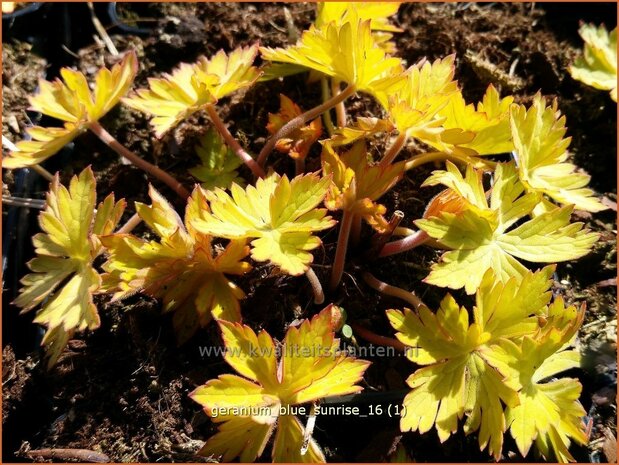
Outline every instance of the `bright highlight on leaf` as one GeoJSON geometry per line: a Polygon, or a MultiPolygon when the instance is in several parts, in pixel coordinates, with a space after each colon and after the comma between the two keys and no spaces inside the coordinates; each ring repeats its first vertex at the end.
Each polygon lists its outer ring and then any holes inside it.
{"type": "Polygon", "coordinates": [[[447,171],[436,171],[423,183],[430,186],[442,184],[458,194],[466,203],[466,208],[456,213],[445,211],[436,216],[417,220],[416,225],[450,251],[443,255],[440,262],[432,266],[432,271],[424,281],[434,285],[456,289],[464,287],[468,294],[475,293],[487,269],[493,269],[498,280],[505,282],[512,277],[522,278],[527,270],[516,258],[538,263],[547,263],[571,260],[584,256],[598,239],[598,235],[583,228],[583,223],[569,223],[573,206],[556,208],[527,221],[512,229],[514,224],[532,213],[539,201],[539,193],[524,193],[524,186],[519,181],[514,163],[498,164],[495,173],[495,181],[488,204],[482,183],[482,174],[468,165],[464,179],[455,165],[447,161],[447,171]]]}
{"type": "Polygon", "coordinates": [[[314,26],[304,32],[300,40],[295,46],[276,49],[261,47],[262,58],[269,61],[301,65],[352,85],[358,90],[373,93],[402,81],[402,67],[400,59],[387,56],[384,50],[374,41],[371,31],[371,20],[360,20],[355,9],[349,9],[341,23],[331,22],[320,27],[314,26]]]}
{"type": "Polygon", "coordinates": [[[466,104],[461,92],[457,92],[451,95],[447,104],[438,114],[445,119],[442,126],[451,134],[452,138],[448,145],[444,139],[438,144],[433,144],[437,149],[449,152],[461,153],[468,156],[500,154],[513,151],[509,119],[509,111],[514,99],[511,95],[501,99],[499,94],[493,85],[490,84],[481,102],[476,105],[472,104],[466,104]],[[457,134],[456,130],[461,130],[462,134],[457,134]]]}
{"type": "Polygon", "coordinates": [[[143,112],[154,116],[151,122],[157,137],[161,137],[169,130],[208,104],[215,104],[220,99],[236,91],[253,85],[261,73],[253,64],[258,51],[258,46],[254,45],[250,47],[238,48],[227,55],[222,49],[209,60],[202,55],[195,64],[183,63],[170,74],[165,74],[163,78],[149,78],[149,89],[139,89],[131,96],[122,100],[129,106],[143,112]]]}
{"type": "Polygon", "coordinates": [[[21,141],[16,144],[18,150],[13,152],[2,160],[3,167],[11,169],[29,166],[40,163],[55,154],[67,144],[87,129],[88,123],[97,121],[113,108],[128,91],[138,70],[136,52],[132,51],[125,55],[122,61],[116,64],[109,70],[105,68],[100,69],[96,75],[93,92],[89,87],[85,77],[82,73],[68,68],[61,69],[62,82],[59,78],[52,82],[40,80],[39,84],[40,92],[34,96],[30,97],[31,109],[64,122],[64,127],[59,128],[35,126],[26,130],[33,140],[21,141]]]}
{"type": "Polygon", "coordinates": [[[250,253],[245,240],[232,241],[225,249],[216,254],[211,237],[195,230],[191,224],[201,210],[208,208],[204,192],[197,187],[188,201],[184,222],[164,198],[151,186],[149,192],[152,202],[150,206],[135,202],[139,217],[160,237],[159,241],[148,241],[129,234],[116,234],[102,237],[101,240],[108,250],[109,257],[103,268],[109,273],[104,276],[107,291],[114,291],[115,300],[140,292],[163,299],[163,312],[174,311],[173,323],[179,343],[184,343],[201,327],[205,327],[213,318],[235,321],[241,320],[239,300],[244,297],[244,292],[225,276],[228,275],[243,275],[252,267],[242,260],[250,253]]]}
{"type": "Polygon", "coordinates": [[[253,259],[257,261],[268,261],[280,267],[282,271],[291,275],[300,275],[306,271],[314,258],[309,251],[318,247],[322,241],[312,233],[332,227],[335,223],[326,213],[326,209],[317,208],[325,196],[331,180],[327,177],[321,179],[315,173],[296,177],[291,181],[285,176],[281,177],[275,172],[264,178],[258,180],[255,187],[250,185],[244,190],[236,184],[232,184],[230,195],[221,189],[216,189],[209,195],[210,211],[206,208],[200,211],[199,216],[192,220],[192,227],[204,234],[231,239],[253,239],[251,253],[253,259]]]}
{"type": "MultiPolygon", "coordinates": [[[[565,119],[557,108],[557,101],[547,108],[545,99],[538,94],[534,99],[532,106],[528,110],[520,105],[511,107],[511,131],[521,180],[528,192],[541,192],[556,202],[565,205],[573,205],[577,209],[596,212],[607,208],[593,196],[594,192],[586,187],[591,176],[576,171],[576,166],[566,162],[568,155],[567,149],[572,138],[565,138],[565,119]]],[[[545,212],[555,206],[546,200],[540,206],[545,212]]]]}
{"type": "Polygon", "coordinates": [[[435,427],[442,442],[457,430],[459,420],[465,417],[464,430],[467,434],[477,431],[481,450],[487,447],[496,460],[500,459],[504,433],[510,425],[521,451],[525,456],[533,438],[539,434],[541,448],[556,447],[557,440],[562,452],[567,453],[567,435],[582,440],[582,425],[577,420],[583,408],[576,401],[580,387],[574,380],[561,380],[543,384],[536,383],[574,365],[574,353],[570,351],[556,354],[571,338],[583,319],[573,306],[566,310],[560,298],[550,305],[553,267],[547,267],[536,273],[526,272],[521,280],[513,277],[504,283],[496,280],[492,271],[486,273],[476,294],[476,304],[471,314],[449,295],[445,296],[436,314],[423,305],[416,313],[410,310],[388,310],[387,314],[399,340],[409,347],[406,353],[411,361],[424,366],[412,374],[407,381],[412,390],[404,400],[404,414],[401,419],[401,431],[417,431],[424,433],[435,427]],[[563,420],[558,416],[557,403],[565,407],[563,420]],[[542,320],[546,326],[540,328],[542,320]]]}
{"type": "Polygon", "coordinates": [[[60,354],[75,331],[99,328],[100,320],[92,295],[101,292],[101,277],[93,266],[93,261],[103,251],[98,236],[111,233],[122,215],[125,205],[124,199],[116,203],[112,193],[96,207],[96,184],[92,170],[88,167],[78,175],[72,178],[68,189],[60,184],[58,175],[53,179],[46,200],[46,209],[38,216],[42,232],[33,237],[36,257],[27,264],[32,272],[22,279],[23,288],[13,303],[26,311],[42,305],[33,321],[47,327],[43,342],[48,356],[48,368],[54,365],[60,354]]]}
{"type": "Polygon", "coordinates": [[[383,217],[387,209],[382,205],[375,202],[401,179],[405,168],[402,162],[383,167],[371,164],[365,142],[362,140],[357,142],[347,151],[341,154],[336,153],[329,142],[323,143],[322,164],[324,176],[332,176],[332,182],[325,200],[325,204],[329,210],[346,210],[362,218],[376,230],[382,232],[386,230],[389,222],[383,217]]]}
{"type": "Polygon", "coordinates": [[[441,137],[446,137],[452,133],[459,134],[463,131],[454,130],[445,134],[444,117],[440,117],[439,113],[447,104],[451,96],[458,91],[457,84],[454,80],[455,62],[455,55],[451,55],[442,59],[437,59],[433,63],[427,62],[417,64],[410,67],[407,71],[404,85],[394,92],[391,88],[377,94],[378,99],[388,111],[391,120],[400,133],[404,133],[408,138],[415,138],[431,144],[441,141],[441,137]]]}
{"type": "MultiPolygon", "coordinates": [[[[322,133],[322,126],[321,119],[317,118],[305,126],[295,129],[288,137],[278,140],[275,147],[278,151],[288,154],[295,160],[304,160],[313,144],[318,140],[322,133]]],[[[272,135],[276,134],[278,130],[291,120],[303,113],[300,107],[290,99],[284,95],[280,93],[280,112],[276,114],[269,113],[269,122],[267,125],[267,129],[272,135]]]]}
{"type": "Polygon", "coordinates": [[[225,143],[217,131],[210,129],[200,138],[199,144],[195,146],[196,153],[201,160],[201,164],[189,169],[190,173],[201,182],[201,185],[204,189],[209,190],[219,187],[225,189],[229,188],[234,183],[243,185],[245,181],[239,175],[237,170],[243,163],[225,143]]]}
{"type": "Polygon", "coordinates": [[[519,394],[520,404],[506,409],[506,418],[511,432],[522,455],[526,457],[533,441],[546,461],[556,460],[562,463],[575,461],[568,449],[572,440],[584,445],[588,440],[583,421],[586,413],[579,401],[582,386],[578,380],[570,378],[556,379],[556,375],[566,370],[580,366],[580,354],[576,349],[568,350],[584,317],[584,308],[578,312],[575,307],[565,308],[563,300],[558,297],[549,309],[550,321],[534,335],[524,337],[517,346],[513,347],[514,366],[519,372],[519,380],[522,388],[519,394]]]}
{"type": "Polygon", "coordinates": [[[339,23],[346,20],[348,10],[354,9],[360,20],[371,20],[370,27],[375,42],[381,46],[387,53],[392,54],[396,52],[395,43],[390,40],[393,36],[392,32],[401,32],[403,30],[389,23],[389,18],[397,13],[400,3],[398,2],[319,2],[317,5],[317,16],[315,21],[315,25],[320,28],[331,22],[339,23]]]}
{"type": "Polygon", "coordinates": [[[276,431],[271,455],[274,462],[325,462],[324,455],[315,441],[311,438],[306,454],[301,454],[304,436],[304,429],[297,417],[290,413],[293,406],[309,403],[327,397],[357,393],[363,389],[358,384],[370,362],[358,360],[339,353],[339,340],[335,338],[331,305],[310,320],[306,320],[298,327],[290,327],[279,351],[270,335],[263,330],[258,335],[248,326],[221,321],[220,325],[226,349],[225,361],[242,376],[224,374],[198,388],[190,395],[219,426],[219,431],[206,442],[199,454],[220,458],[224,462],[228,462],[238,456],[242,462],[252,462],[261,456],[270,437],[276,431]]]}
{"type": "Polygon", "coordinates": [[[611,98],[617,103],[617,29],[615,28],[609,33],[603,25],[596,27],[591,24],[582,24],[578,31],[585,43],[583,55],[576,60],[569,70],[573,78],[597,89],[605,90],[609,90],[611,98]]]}

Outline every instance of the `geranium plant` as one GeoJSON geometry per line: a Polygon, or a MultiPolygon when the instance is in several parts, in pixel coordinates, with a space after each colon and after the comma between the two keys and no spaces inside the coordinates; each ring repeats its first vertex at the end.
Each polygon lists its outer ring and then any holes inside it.
{"type": "MultiPolygon", "coordinates": [[[[587,442],[578,380],[556,376],[580,363],[575,341],[586,310],[551,294],[556,263],[576,260],[588,254],[600,236],[572,218],[575,209],[595,213],[607,208],[588,186],[590,178],[571,163],[566,123],[556,100],[549,104],[539,93],[527,105],[489,85],[479,102],[470,103],[456,80],[458,57],[454,54],[409,65],[398,56],[393,34],[402,30],[390,20],[399,4],[325,3],[318,6],[316,20],[294,45],[276,48],[248,45],[178,65],[171,73],[148,78],[148,87],[129,91],[138,69],[136,52],[129,52],[111,69],[100,69],[91,90],[83,73],[63,68],[61,81],[41,81],[39,92],[31,98],[32,108],[65,122],[63,128],[29,128],[30,141],[21,141],[3,163],[9,170],[41,163],[85,130],[93,131],[114,150],[171,187],[182,199],[174,205],[150,185],[150,204],[134,202],[135,216],[117,230],[126,202],[111,195],[96,206],[95,177],[90,167],[72,179],[67,189],[55,175],[40,216],[41,232],[33,238],[36,253],[15,304],[26,311],[40,307],[34,321],[45,326],[50,368],[75,332],[101,326],[93,294],[107,294],[114,301],[144,294],[161,301],[162,313],[170,312],[178,343],[186,342],[207,326],[223,338],[224,359],[237,374],[223,373],[190,393],[218,428],[200,451],[213,459],[254,461],[262,457],[272,437],[272,461],[321,462],[327,458],[311,434],[320,399],[361,392],[369,362],[343,354],[336,333],[344,328],[341,304],[363,280],[372,290],[407,301],[413,309],[353,309],[347,314],[346,341],[354,345],[363,339],[403,351],[413,363],[399,424],[402,432],[435,430],[443,442],[461,427],[497,460],[501,459],[505,433],[510,433],[524,458],[534,444],[545,460],[571,461],[570,444],[587,442]],[[197,182],[191,192],[167,172],[141,159],[114,139],[98,121],[119,102],[148,115],[156,139],[175,138],[174,129],[202,110],[208,115],[208,128],[194,132],[188,156],[194,156],[190,171],[197,182]],[[260,139],[238,141],[216,108],[224,98],[308,69],[321,81],[322,101],[317,105],[281,94],[254,124],[260,139]],[[266,270],[289,283],[308,278],[316,306],[301,301],[275,339],[244,298],[265,283],[266,270]],[[445,251],[430,263],[414,263],[424,274],[422,285],[443,297],[434,312],[418,296],[383,282],[372,274],[374,265],[387,256],[399,266],[403,253],[424,245],[445,251]],[[413,195],[426,186],[438,191],[420,210],[395,211],[399,193],[393,190],[404,179],[413,195]],[[372,311],[394,328],[396,338],[377,335],[357,321],[372,311]],[[358,92],[374,102],[377,113],[348,118],[346,105],[358,92]],[[431,175],[417,168],[434,162],[431,175]],[[307,407],[306,414],[292,413],[291,407],[307,407]],[[138,222],[144,222],[142,231],[131,232],[138,222]],[[245,147],[260,147],[255,157],[245,147]],[[320,281],[330,274],[327,291],[320,281]]],[[[584,58],[571,71],[575,77],[617,94],[609,82],[616,34],[583,26],[581,33],[588,43],[584,58]]],[[[282,291],[268,288],[275,300],[282,291]]]]}

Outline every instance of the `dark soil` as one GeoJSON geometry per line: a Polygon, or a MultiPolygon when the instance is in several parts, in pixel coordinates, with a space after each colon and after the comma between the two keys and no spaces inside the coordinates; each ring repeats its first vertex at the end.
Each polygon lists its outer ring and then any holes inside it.
{"type": "MultiPolygon", "coordinates": [[[[593,252],[579,261],[558,266],[555,290],[571,303],[586,302],[588,310],[579,341],[584,357],[583,368],[572,375],[580,377],[584,387],[581,400],[592,422],[590,447],[573,450],[579,461],[609,460],[609,445],[616,435],[616,106],[606,94],[573,81],[565,70],[581,46],[577,33],[578,19],[605,23],[611,29],[617,12],[614,4],[571,5],[569,11],[537,4],[404,4],[396,20],[406,30],[395,37],[400,55],[410,64],[425,56],[431,59],[457,53],[457,77],[469,101],[478,100],[491,82],[503,93],[514,93],[519,102],[529,102],[537,91],[558,100],[560,109],[566,114],[574,162],[592,175],[591,184],[613,208],[598,214],[578,214],[590,229],[603,234],[593,252]]],[[[102,323],[98,332],[76,335],[54,369],[46,373],[32,333],[25,344],[21,329],[28,326],[28,316],[16,317],[18,310],[9,305],[3,311],[3,461],[24,460],[28,448],[82,448],[103,452],[116,462],[198,461],[194,453],[216,428],[186,395],[198,385],[230,369],[221,358],[201,357],[199,346],[221,343],[214,326],[199,332],[187,345],[176,347],[169,318],[161,315],[158,301],[136,295],[118,305],[101,298],[97,301],[102,323]],[[7,330],[7,321],[22,321],[19,331],[7,330]]],[[[118,15],[130,24],[153,29],[149,36],[120,34],[117,26],[109,30],[120,53],[133,47],[139,55],[140,70],[135,87],[145,86],[146,78],[170,71],[180,62],[259,41],[262,45],[279,46],[290,43],[295,32],[286,23],[283,4],[142,3],[118,5],[118,15]]],[[[401,435],[395,419],[354,420],[326,418],[314,432],[329,461],[383,461],[400,441],[414,461],[490,461],[486,452],[480,453],[476,438],[457,434],[441,445],[434,433],[401,435]]],[[[363,284],[361,273],[367,269],[391,284],[415,291],[433,308],[444,293],[421,282],[439,253],[422,247],[397,258],[367,263],[360,250],[353,249],[341,290],[331,300],[345,307],[351,320],[367,325],[379,334],[393,334],[384,316],[384,309],[403,306],[399,300],[383,297],[363,284]]],[[[101,123],[125,145],[189,184],[194,182],[186,170],[199,162],[192,148],[209,123],[204,115],[196,115],[160,140],[154,140],[145,116],[119,105],[101,123]]],[[[283,276],[268,266],[260,265],[238,282],[248,295],[242,306],[245,323],[281,338],[290,323],[315,313],[306,279],[283,276]]],[[[259,85],[219,105],[222,117],[251,151],[258,152],[265,140],[267,113],[277,111],[281,92],[308,108],[320,100],[319,88],[301,75],[259,85]]],[[[96,172],[100,198],[112,191],[128,200],[127,217],[134,212],[133,201],[147,201],[148,177],[137,168],[120,163],[117,156],[96,138],[86,133],[76,141],[69,153],[52,158],[48,169],[61,168],[64,181],[90,163],[96,172]]],[[[28,124],[26,96],[35,90],[37,77],[43,77],[45,61],[31,52],[26,42],[3,42],[3,133],[15,141],[28,124]]],[[[399,209],[405,213],[404,226],[410,226],[436,191],[419,187],[433,166],[411,172],[383,200],[389,211],[399,209]]],[[[376,359],[366,375],[367,391],[398,391],[406,388],[404,381],[414,367],[401,357],[376,359]]],[[[102,44],[86,43],[64,58],[92,78],[98,67],[115,62],[102,44]]],[[[323,236],[324,247],[315,253],[315,271],[325,283],[338,237],[334,229],[323,236]]],[[[299,32],[313,21],[314,5],[295,3],[286,5],[299,32]]],[[[375,113],[377,106],[361,96],[349,101],[351,116],[375,113]]],[[[272,156],[271,163],[281,173],[294,174],[294,164],[286,157],[272,156]]],[[[507,434],[503,457],[507,461],[522,461],[507,434]]],[[[180,209],[182,205],[165,185],[153,184],[180,209]]],[[[317,147],[307,164],[317,168],[317,147]]],[[[13,186],[10,175],[3,174],[8,192],[13,186]]],[[[466,303],[467,297],[457,291],[455,297],[466,303]]],[[[69,12],[85,5],[65,5],[69,12]]],[[[30,196],[42,198],[42,192],[34,191],[30,196]]]]}

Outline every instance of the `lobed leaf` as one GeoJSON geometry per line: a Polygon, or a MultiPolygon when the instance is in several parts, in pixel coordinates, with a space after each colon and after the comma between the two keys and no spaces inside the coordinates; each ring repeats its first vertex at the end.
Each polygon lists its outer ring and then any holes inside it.
{"type": "Polygon", "coordinates": [[[272,451],[273,462],[324,462],[325,458],[319,447],[311,437],[305,454],[301,453],[305,432],[299,420],[293,415],[284,413],[292,406],[332,396],[359,392],[362,388],[357,385],[369,363],[338,353],[339,343],[334,334],[334,319],[330,305],[310,320],[305,320],[298,328],[292,327],[288,329],[281,350],[281,356],[278,363],[276,346],[272,338],[264,331],[257,334],[249,327],[236,323],[220,322],[226,351],[225,359],[237,372],[245,377],[224,374],[198,388],[189,396],[201,405],[214,421],[221,423],[218,433],[208,439],[200,453],[229,461],[236,457],[243,461],[255,461],[262,453],[272,433],[276,431],[272,451]]]}
{"type": "Polygon", "coordinates": [[[161,137],[169,130],[208,104],[214,104],[220,99],[238,90],[249,87],[260,77],[260,71],[252,65],[259,49],[257,45],[238,48],[227,55],[222,49],[209,60],[202,55],[195,64],[183,63],[170,74],[166,74],[161,78],[149,78],[149,89],[140,89],[122,101],[131,107],[153,116],[151,123],[157,137],[161,137]]]}
{"type": "Polygon", "coordinates": [[[43,232],[34,236],[33,242],[37,256],[27,264],[32,272],[21,280],[23,287],[13,303],[28,312],[41,304],[41,308],[33,321],[47,327],[43,342],[47,351],[48,367],[53,366],[69,339],[77,331],[99,328],[100,320],[92,296],[101,290],[101,278],[92,263],[102,250],[96,235],[107,229],[113,229],[119,221],[125,205],[123,200],[115,204],[113,195],[108,196],[98,207],[95,216],[96,186],[93,171],[89,167],[72,178],[68,189],[60,184],[58,174],[54,179],[47,194],[46,206],[38,219],[43,232]]]}
{"type": "Polygon", "coordinates": [[[256,186],[249,186],[244,190],[234,183],[229,194],[218,188],[210,196],[210,211],[205,209],[199,213],[199,217],[192,221],[192,226],[202,233],[230,239],[252,239],[251,257],[258,261],[269,261],[278,266],[285,272],[292,275],[299,275],[306,271],[313,258],[309,252],[319,246],[322,241],[312,233],[332,227],[335,222],[327,215],[325,209],[316,208],[322,201],[327,191],[330,178],[326,177],[321,179],[316,174],[299,175],[290,182],[286,176],[280,177],[277,172],[257,181],[256,186]]]}

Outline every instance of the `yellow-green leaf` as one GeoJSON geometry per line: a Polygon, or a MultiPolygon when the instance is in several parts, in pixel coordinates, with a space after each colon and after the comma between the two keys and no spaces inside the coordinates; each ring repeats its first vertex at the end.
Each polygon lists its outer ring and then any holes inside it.
{"type": "Polygon", "coordinates": [[[159,241],[148,241],[129,234],[115,234],[101,237],[101,241],[108,250],[109,258],[103,266],[107,273],[104,277],[106,289],[113,291],[115,300],[140,292],[162,299],[164,311],[174,311],[173,322],[179,343],[185,342],[201,327],[206,326],[213,317],[233,321],[240,321],[240,301],[244,296],[244,292],[224,275],[242,275],[250,269],[250,265],[242,260],[250,253],[244,240],[230,242],[219,255],[214,252],[210,237],[195,230],[190,225],[197,212],[208,207],[202,189],[196,188],[189,200],[184,222],[164,198],[151,186],[149,193],[153,205],[136,204],[138,215],[160,237],[159,241]]]}
{"type": "Polygon", "coordinates": [[[316,208],[322,201],[328,189],[330,178],[320,178],[314,174],[297,176],[290,182],[286,176],[280,177],[276,172],[256,182],[256,186],[248,186],[245,190],[233,183],[230,194],[218,188],[209,195],[210,210],[206,208],[199,212],[199,217],[192,222],[193,227],[205,234],[232,239],[252,239],[252,257],[258,261],[269,261],[278,266],[285,272],[292,275],[299,275],[306,271],[313,258],[309,252],[319,246],[322,241],[312,233],[332,227],[335,223],[326,213],[326,209],[316,208]]]}
{"type": "Polygon", "coordinates": [[[243,186],[244,180],[239,175],[237,170],[243,163],[225,143],[221,137],[214,129],[211,129],[199,139],[199,144],[195,146],[195,150],[202,163],[188,170],[199,181],[204,189],[209,190],[219,187],[225,189],[229,188],[233,182],[243,186]]]}
{"type": "Polygon", "coordinates": [[[464,179],[453,164],[447,161],[447,171],[435,171],[425,184],[429,185],[442,184],[449,188],[466,202],[466,207],[455,213],[444,211],[435,216],[417,220],[416,225],[446,248],[451,249],[442,256],[440,262],[432,266],[432,271],[424,281],[434,285],[456,289],[464,287],[468,294],[475,293],[487,269],[493,269],[498,279],[505,282],[512,277],[523,278],[526,269],[516,258],[538,263],[543,263],[572,260],[587,254],[599,236],[583,228],[583,223],[570,223],[571,206],[561,207],[540,215],[513,228],[514,224],[532,213],[540,197],[535,193],[524,193],[524,186],[519,181],[514,163],[498,164],[489,205],[483,192],[480,174],[468,166],[464,179]]]}
{"type": "Polygon", "coordinates": [[[574,64],[570,67],[569,71],[573,78],[595,88],[603,90],[610,90],[610,94],[612,99],[617,103],[617,32],[616,28],[609,33],[603,25],[597,27],[591,24],[582,24],[578,31],[585,43],[583,55],[576,60],[574,64]]]}
{"type": "Polygon", "coordinates": [[[565,119],[557,108],[557,101],[547,108],[545,99],[538,94],[534,98],[532,106],[527,110],[523,105],[513,106],[511,110],[511,131],[518,163],[520,178],[528,191],[543,193],[559,204],[572,205],[578,209],[596,212],[607,208],[593,196],[594,192],[586,187],[590,179],[589,175],[576,171],[576,166],[566,162],[568,155],[567,149],[572,138],[565,138],[565,119]]]}
{"type": "Polygon", "coordinates": [[[115,204],[113,194],[99,204],[96,216],[94,212],[96,201],[96,184],[92,170],[88,167],[78,175],[72,178],[68,189],[59,183],[58,174],[54,179],[47,194],[46,207],[38,218],[43,233],[39,233],[32,238],[37,256],[28,264],[32,272],[22,279],[23,288],[13,303],[27,311],[42,305],[33,321],[47,327],[43,343],[47,348],[48,368],[55,363],[62,350],[74,332],[97,328],[101,322],[92,295],[100,291],[101,277],[93,266],[93,261],[102,252],[96,234],[116,226],[124,209],[124,200],[115,204]]]}
{"type": "Polygon", "coordinates": [[[229,462],[237,456],[244,462],[254,462],[262,454],[272,432],[276,430],[271,459],[275,462],[325,462],[325,457],[317,444],[310,436],[305,453],[301,452],[305,437],[305,430],[299,421],[291,412],[293,406],[327,397],[355,393],[363,389],[357,385],[370,363],[337,353],[339,343],[334,334],[335,319],[330,305],[310,320],[305,320],[298,328],[289,327],[281,347],[277,350],[274,340],[264,331],[257,334],[249,327],[236,323],[220,322],[226,351],[225,360],[243,377],[226,374],[210,381],[195,390],[190,397],[201,405],[209,416],[220,425],[217,433],[208,440],[200,453],[229,462]]]}
{"type": "MultiPolygon", "coordinates": [[[[500,458],[504,432],[509,424],[503,412],[504,407],[517,408],[519,401],[517,392],[522,388],[520,370],[528,355],[517,356],[517,342],[521,337],[534,335],[539,329],[538,316],[549,315],[549,307],[552,266],[537,273],[527,272],[521,281],[513,277],[505,283],[496,280],[493,271],[486,272],[476,296],[476,305],[470,313],[449,295],[443,299],[436,314],[423,305],[415,312],[408,309],[386,311],[398,339],[408,347],[406,354],[409,359],[423,367],[412,374],[407,381],[412,390],[404,400],[404,410],[400,425],[403,431],[417,431],[424,433],[435,427],[442,442],[457,430],[460,418],[466,416],[464,429],[467,434],[477,431],[481,450],[487,447],[496,460],[500,458]]],[[[560,314],[559,309],[553,309],[552,314],[560,314]]]]}
{"type": "Polygon", "coordinates": [[[128,98],[122,101],[133,108],[153,116],[151,123],[155,131],[156,136],[160,137],[170,129],[208,104],[214,104],[220,99],[238,90],[249,87],[257,80],[261,73],[253,64],[259,47],[255,46],[237,48],[228,55],[222,49],[209,60],[202,55],[195,64],[183,63],[170,74],[166,74],[161,78],[149,78],[149,89],[140,89],[128,98]]]}
{"type": "Polygon", "coordinates": [[[320,26],[312,25],[309,30],[305,31],[297,44],[291,47],[274,49],[265,47],[261,48],[262,57],[269,61],[301,65],[353,85],[357,90],[373,93],[387,85],[402,81],[402,67],[400,59],[387,56],[384,50],[374,41],[371,30],[371,20],[361,20],[355,9],[348,9],[343,19],[339,22],[330,22],[320,26]]]}

